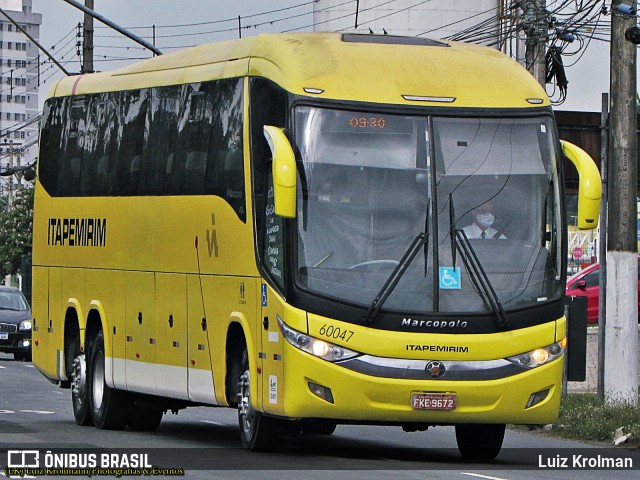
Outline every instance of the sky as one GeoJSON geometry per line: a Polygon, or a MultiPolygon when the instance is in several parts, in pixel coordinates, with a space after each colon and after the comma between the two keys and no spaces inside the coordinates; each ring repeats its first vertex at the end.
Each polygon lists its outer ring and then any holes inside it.
{"type": "MultiPolygon", "coordinates": [[[[151,25],[156,25],[156,46],[166,54],[181,47],[230,39],[239,37],[237,16],[241,16],[240,24],[242,37],[267,32],[277,32],[292,29],[310,32],[313,19],[311,14],[313,2],[305,0],[180,0],[94,0],[95,10],[119,25],[130,28],[132,32],[150,42],[153,30],[151,25]]],[[[579,59],[572,57],[567,61],[566,71],[569,82],[567,99],[557,110],[601,111],[601,93],[609,91],[609,44],[593,40],[579,59]]],[[[33,0],[33,11],[44,14],[41,28],[40,43],[47,48],[56,47],[51,50],[60,62],[65,62],[65,68],[77,72],[81,68],[76,52],[76,27],[83,19],[83,13],[63,0],[33,0]]],[[[108,70],[132,63],[132,59],[149,57],[152,53],[95,20],[95,70],[108,70]]],[[[52,66],[42,76],[48,79],[41,92],[43,97],[54,79],[64,75],[52,66]]]]}

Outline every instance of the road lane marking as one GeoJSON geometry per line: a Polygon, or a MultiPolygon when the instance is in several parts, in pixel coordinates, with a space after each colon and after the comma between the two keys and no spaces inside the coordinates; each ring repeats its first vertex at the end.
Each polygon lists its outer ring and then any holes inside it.
{"type": "Polygon", "coordinates": [[[202,420],[203,423],[214,424],[212,425],[223,426],[229,426],[226,424],[217,422],[208,420],[202,420]]]}
{"type": "Polygon", "coordinates": [[[485,475],[469,472],[461,472],[462,475],[470,476],[490,480],[508,480],[503,478],[485,475]]]}
{"type": "Polygon", "coordinates": [[[34,410],[19,410],[20,412],[27,413],[46,414],[53,414],[56,413],[52,411],[34,410]]]}

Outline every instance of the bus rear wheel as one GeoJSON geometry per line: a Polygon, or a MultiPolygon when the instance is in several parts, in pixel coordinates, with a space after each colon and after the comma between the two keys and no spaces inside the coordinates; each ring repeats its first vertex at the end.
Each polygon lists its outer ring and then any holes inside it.
{"type": "Polygon", "coordinates": [[[129,429],[133,431],[145,431],[143,432],[155,431],[159,426],[162,420],[164,412],[162,410],[136,405],[128,422],[129,429]]]}
{"type": "Polygon", "coordinates": [[[253,451],[260,451],[273,449],[277,448],[278,442],[283,433],[283,421],[270,417],[266,416],[253,408],[250,396],[251,374],[250,376],[247,351],[245,350],[242,357],[242,374],[240,377],[238,385],[238,418],[240,430],[241,442],[246,449],[253,451]]]}
{"type": "Polygon", "coordinates": [[[99,429],[112,430],[121,430],[125,428],[132,414],[133,404],[131,397],[126,392],[111,388],[105,383],[105,357],[104,336],[101,329],[96,336],[91,349],[91,361],[89,367],[89,380],[91,413],[94,425],[99,429]]]}
{"type": "Polygon", "coordinates": [[[459,451],[463,458],[488,460],[493,459],[498,455],[501,449],[504,437],[506,424],[462,424],[455,426],[456,438],[459,451]]]}
{"type": "Polygon", "coordinates": [[[85,356],[83,353],[74,358],[71,370],[71,390],[72,404],[74,416],[77,425],[84,426],[88,426],[93,424],[91,413],[85,356]]]}

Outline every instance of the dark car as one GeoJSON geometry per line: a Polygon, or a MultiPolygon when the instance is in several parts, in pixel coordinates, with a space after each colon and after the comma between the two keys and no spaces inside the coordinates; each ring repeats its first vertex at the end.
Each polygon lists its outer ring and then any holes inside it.
{"type": "Polygon", "coordinates": [[[0,286],[0,352],[7,353],[13,353],[15,360],[31,360],[31,337],[32,333],[31,310],[27,300],[19,289],[7,286],[0,286]]]}
{"type": "MultiPolygon", "coordinates": [[[[583,296],[587,297],[587,313],[588,323],[593,324],[598,323],[599,297],[599,263],[595,263],[587,267],[574,275],[567,280],[566,293],[570,296],[583,296]]],[[[638,313],[640,322],[640,258],[639,256],[638,273],[639,277],[638,282],[638,313]]]]}

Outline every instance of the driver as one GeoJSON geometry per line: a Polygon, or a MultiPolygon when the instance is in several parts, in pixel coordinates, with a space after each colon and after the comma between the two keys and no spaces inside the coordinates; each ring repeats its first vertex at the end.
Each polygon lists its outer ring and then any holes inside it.
{"type": "Polygon", "coordinates": [[[494,210],[491,202],[487,202],[471,211],[474,219],[473,223],[464,227],[463,229],[468,239],[506,239],[507,237],[500,231],[492,227],[495,220],[494,210]]]}

